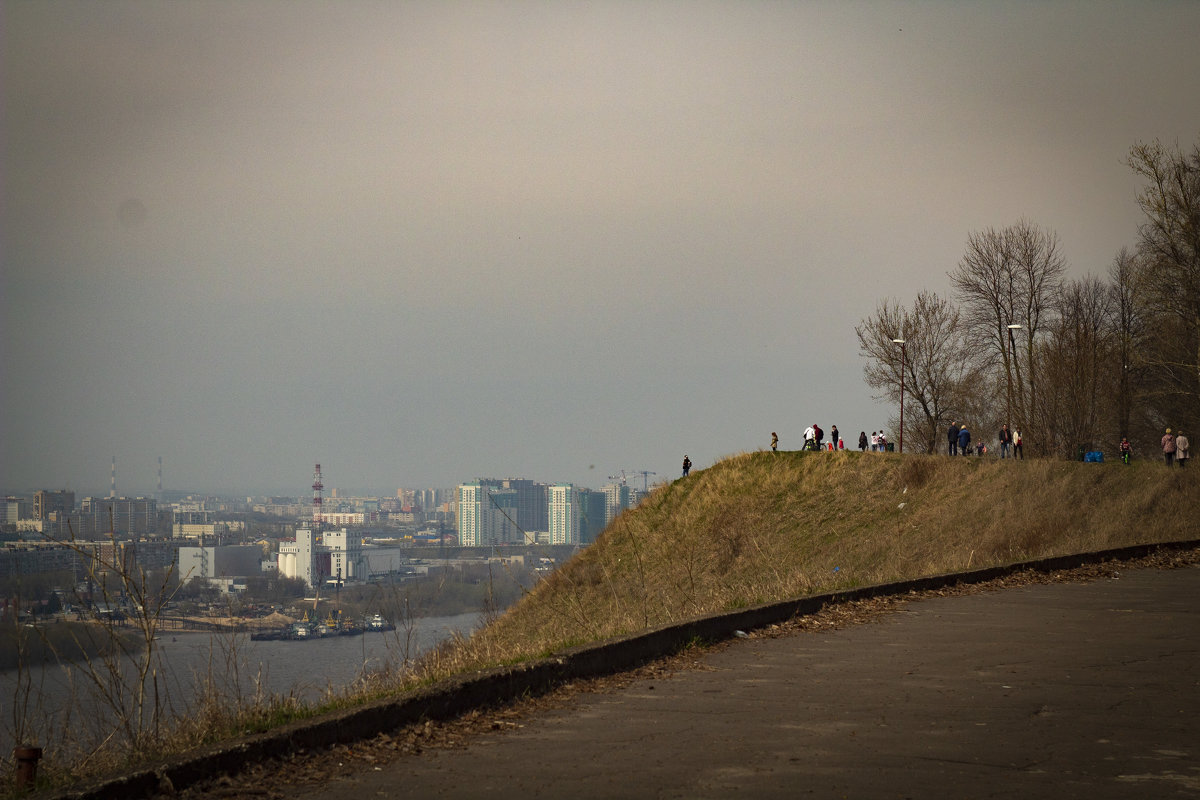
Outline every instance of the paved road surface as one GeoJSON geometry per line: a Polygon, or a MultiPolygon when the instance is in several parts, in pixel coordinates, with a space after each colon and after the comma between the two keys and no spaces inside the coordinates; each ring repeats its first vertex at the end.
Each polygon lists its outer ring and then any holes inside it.
{"type": "Polygon", "coordinates": [[[464,749],[431,751],[297,795],[308,800],[368,800],[372,798],[794,798],[1200,798],[1200,568],[1131,571],[1101,582],[1034,585],[995,593],[918,601],[877,622],[822,634],[744,640],[702,658],[704,668],[635,684],[613,694],[585,697],[571,708],[527,720],[524,729],[481,736],[464,749]]]}

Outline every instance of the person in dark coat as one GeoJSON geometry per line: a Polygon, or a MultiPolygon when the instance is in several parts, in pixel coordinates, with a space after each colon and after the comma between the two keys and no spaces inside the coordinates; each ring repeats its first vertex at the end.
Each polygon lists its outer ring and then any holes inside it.
{"type": "Polygon", "coordinates": [[[960,428],[957,422],[953,422],[948,431],[948,454],[953,456],[958,454],[958,444],[960,428]]]}
{"type": "Polygon", "coordinates": [[[971,439],[970,432],[965,424],[960,427],[958,438],[958,450],[964,455],[970,455],[970,441],[971,439]]]}
{"type": "Polygon", "coordinates": [[[692,465],[689,457],[685,454],[682,465],[682,473],[684,477],[688,476],[690,469],[692,465]]]}
{"type": "Polygon", "coordinates": [[[869,445],[869,441],[867,435],[865,431],[861,431],[858,443],[859,445],[860,451],[865,452],[869,445]]]}

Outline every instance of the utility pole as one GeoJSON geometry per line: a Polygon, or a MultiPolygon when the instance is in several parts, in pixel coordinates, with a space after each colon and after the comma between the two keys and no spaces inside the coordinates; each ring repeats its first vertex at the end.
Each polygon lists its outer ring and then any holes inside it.
{"type": "Polygon", "coordinates": [[[906,340],[901,338],[896,338],[891,341],[900,345],[901,351],[901,384],[900,407],[900,427],[898,440],[899,448],[899,452],[903,454],[904,413],[905,377],[906,353],[906,340]]]}

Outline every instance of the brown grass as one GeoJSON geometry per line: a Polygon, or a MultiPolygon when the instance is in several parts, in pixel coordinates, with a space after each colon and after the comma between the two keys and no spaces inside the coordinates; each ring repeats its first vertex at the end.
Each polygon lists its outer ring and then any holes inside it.
{"type": "Polygon", "coordinates": [[[525,660],[583,642],[625,634],[696,616],[814,593],[1091,550],[1194,537],[1200,481],[1195,472],[1171,471],[1158,463],[1098,464],[1037,460],[1017,461],[862,453],[759,453],[737,455],[654,491],[639,507],[620,516],[596,543],[552,575],[498,621],[459,645],[447,662],[459,669],[525,660]]]}

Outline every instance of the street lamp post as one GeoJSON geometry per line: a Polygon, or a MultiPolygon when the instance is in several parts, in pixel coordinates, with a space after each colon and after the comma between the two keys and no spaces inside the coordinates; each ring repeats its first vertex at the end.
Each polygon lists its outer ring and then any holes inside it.
{"type": "Polygon", "coordinates": [[[906,343],[905,339],[896,338],[892,340],[895,343],[899,344],[901,348],[901,385],[900,408],[900,426],[898,439],[899,453],[903,453],[904,406],[905,384],[905,371],[906,343]]]}

